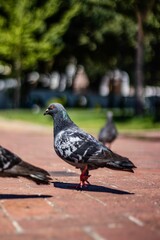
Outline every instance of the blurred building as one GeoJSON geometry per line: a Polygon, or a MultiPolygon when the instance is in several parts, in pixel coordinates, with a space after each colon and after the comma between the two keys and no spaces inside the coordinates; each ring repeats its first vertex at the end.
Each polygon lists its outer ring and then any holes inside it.
{"type": "Polygon", "coordinates": [[[127,72],[116,69],[117,70],[109,71],[102,79],[102,80],[100,84],[99,90],[99,94],[102,96],[108,96],[109,94],[120,95],[125,97],[129,96],[130,92],[130,83],[129,76],[127,72]]]}
{"type": "Polygon", "coordinates": [[[73,91],[76,93],[81,93],[81,94],[85,93],[89,85],[89,80],[84,68],[84,67],[80,65],[81,66],[78,66],[77,72],[74,79],[73,84],[73,91]]]}

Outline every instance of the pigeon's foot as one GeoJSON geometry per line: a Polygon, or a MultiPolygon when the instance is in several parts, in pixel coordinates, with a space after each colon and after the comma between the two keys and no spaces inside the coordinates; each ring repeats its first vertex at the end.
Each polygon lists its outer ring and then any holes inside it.
{"type": "Polygon", "coordinates": [[[79,184],[74,186],[73,188],[77,190],[82,190],[86,187],[88,187],[88,185],[91,185],[88,180],[84,181],[80,181],[80,183],[79,184]]]}
{"type": "Polygon", "coordinates": [[[81,168],[80,183],[77,185],[76,185],[72,187],[78,190],[82,190],[84,186],[85,187],[88,187],[86,186],[91,185],[88,180],[88,178],[92,175],[89,175],[88,166],[86,165],[82,170],[81,168]]]}
{"type": "MultiPolygon", "coordinates": [[[[91,185],[88,180],[81,180],[78,186],[77,187],[82,189],[84,187],[88,187],[86,186],[91,185]]],[[[88,179],[90,176],[89,174],[88,179]]]]}
{"type": "Polygon", "coordinates": [[[92,175],[89,175],[88,166],[86,165],[83,170],[81,168],[81,172],[82,172],[80,176],[80,181],[79,188],[82,188],[87,186],[91,184],[89,183],[88,178],[92,175]]]}
{"type": "MultiPolygon", "coordinates": [[[[84,181],[81,180],[79,184],[72,186],[72,188],[77,190],[81,190],[85,187],[88,187],[88,185],[91,185],[88,180],[82,180],[84,181]]],[[[88,176],[88,177],[89,178],[91,175],[88,176]]]]}

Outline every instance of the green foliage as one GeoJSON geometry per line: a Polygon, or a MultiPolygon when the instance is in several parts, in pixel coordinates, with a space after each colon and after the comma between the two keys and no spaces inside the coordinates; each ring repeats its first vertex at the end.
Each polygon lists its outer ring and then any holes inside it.
{"type": "Polygon", "coordinates": [[[0,43],[0,57],[13,64],[13,68],[20,68],[21,71],[27,70],[35,68],[39,60],[46,61],[53,60],[56,55],[64,48],[64,43],[61,39],[66,31],[71,20],[74,16],[79,10],[80,4],[75,4],[71,7],[62,12],[60,16],[58,17],[59,12],[62,8],[63,2],[62,0],[48,0],[41,4],[35,0],[30,1],[26,0],[10,0],[6,1],[2,0],[0,7],[0,28],[1,32],[0,43]],[[51,25],[49,19],[54,17],[55,15],[55,19],[51,25]]]}
{"type": "Polygon", "coordinates": [[[56,66],[58,65],[61,70],[65,68],[65,65],[72,56],[77,57],[78,63],[84,65],[91,80],[96,80],[108,70],[118,67],[128,72],[131,78],[134,74],[136,42],[137,22],[136,14],[138,10],[143,15],[144,39],[144,58],[145,76],[148,82],[158,84],[159,76],[159,53],[158,49],[160,38],[159,30],[160,26],[160,5],[159,1],[150,0],[146,1],[130,0],[126,1],[114,0],[66,0],[50,0],[42,1],[34,0],[30,1],[26,0],[1,0],[0,7],[0,29],[1,33],[0,40],[0,57],[1,61],[6,62],[12,65],[13,72],[19,75],[25,71],[38,70],[39,62],[52,63],[56,66]]]}

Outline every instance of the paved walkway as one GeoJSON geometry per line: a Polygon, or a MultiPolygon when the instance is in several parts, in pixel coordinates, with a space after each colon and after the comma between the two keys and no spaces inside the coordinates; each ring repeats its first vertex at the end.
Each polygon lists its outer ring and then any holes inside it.
{"type": "Polygon", "coordinates": [[[119,137],[115,142],[112,149],[118,153],[129,157],[138,167],[134,174],[106,169],[100,169],[92,171],[90,181],[93,185],[84,191],[79,191],[72,189],[73,185],[79,181],[79,171],[67,164],[57,157],[52,149],[52,128],[35,127],[30,125],[12,122],[8,123],[0,121],[0,144],[16,153],[25,160],[36,165],[44,168],[50,172],[53,177],[53,184],[49,186],[40,186],[27,180],[22,178],[18,179],[0,178],[0,240],[30,240],[35,239],[42,240],[105,240],[156,240],[160,239],[160,132],[147,134],[144,139],[142,134],[137,138],[124,135],[119,137]]]}

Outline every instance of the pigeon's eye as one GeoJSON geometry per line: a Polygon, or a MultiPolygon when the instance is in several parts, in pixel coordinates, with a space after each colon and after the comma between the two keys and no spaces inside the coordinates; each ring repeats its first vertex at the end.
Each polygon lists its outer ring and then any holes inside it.
{"type": "Polygon", "coordinates": [[[49,107],[50,110],[54,109],[56,107],[52,105],[52,106],[49,107]]]}

